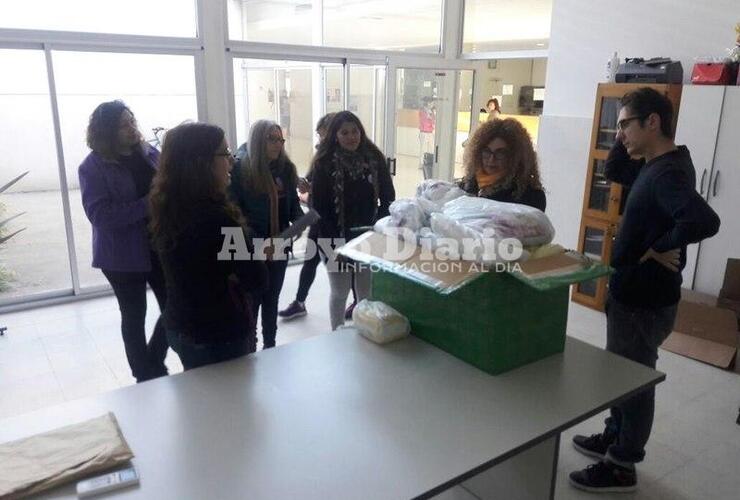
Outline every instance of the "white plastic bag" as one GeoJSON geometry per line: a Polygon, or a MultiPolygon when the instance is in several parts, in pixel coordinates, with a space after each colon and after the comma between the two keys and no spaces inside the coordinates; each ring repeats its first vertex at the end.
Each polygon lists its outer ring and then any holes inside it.
{"type": "MultiPolygon", "coordinates": [[[[523,246],[537,246],[550,243],[554,237],[555,231],[547,216],[541,211],[535,208],[521,204],[500,202],[484,198],[472,197],[460,197],[447,203],[443,206],[442,213],[450,219],[457,222],[482,235],[485,231],[489,233],[493,232],[493,237],[499,240],[507,238],[514,238],[519,240],[523,246]]],[[[432,226],[435,232],[440,233],[432,226]]]]}
{"type": "Polygon", "coordinates": [[[416,233],[427,224],[427,217],[423,208],[416,199],[400,198],[391,203],[389,210],[393,223],[397,227],[405,227],[416,233]]]}
{"type": "Polygon", "coordinates": [[[393,308],[382,302],[364,299],[355,306],[352,315],[354,325],[363,336],[376,343],[383,344],[397,340],[409,335],[410,327],[408,319],[393,308]]]}
{"type": "Polygon", "coordinates": [[[428,179],[423,181],[417,186],[416,197],[428,216],[435,212],[441,211],[445,203],[460,197],[467,196],[467,193],[453,183],[447,181],[435,179],[428,179]]]}

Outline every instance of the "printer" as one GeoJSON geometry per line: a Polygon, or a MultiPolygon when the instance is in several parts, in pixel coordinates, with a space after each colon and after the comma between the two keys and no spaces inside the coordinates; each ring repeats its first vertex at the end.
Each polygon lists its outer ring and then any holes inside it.
{"type": "Polygon", "coordinates": [[[624,63],[619,65],[615,78],[616,83],[664,83],[679,84],[683,83],[683,69],[680,61],[673,61],[669,58],[654,58],[646,60],[641,58],[627,58],[624,63]]]}

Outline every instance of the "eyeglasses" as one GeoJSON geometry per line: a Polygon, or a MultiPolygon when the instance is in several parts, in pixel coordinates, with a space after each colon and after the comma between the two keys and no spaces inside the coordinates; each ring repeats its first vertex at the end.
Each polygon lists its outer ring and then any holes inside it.
{"type": "Polygon", "coordinates": [[[279,144],[283,144],[287,141],[283,138],[273,137],[268,137],[267,140],[269,143],[274,144],[281,143],[279,144]]]}
{"type": "Polygon", "coordinates": [[[508,149],[502,148],[497,149],[493,151],[488,148],[484,148],[481,152],[482,158],[485,160],[493,159],[497,161],[501,161],[507,159],[509,155],[508,149]]]}
{"type": "Polygon", "coordinates": [[[643,120],[647,117],[644,115],[637,115],[639,116],[634,116],[625,118],[617,122],[617,130],[620,131],[624,131],[629,124],[631,122],[635,120],[643,120]]]}

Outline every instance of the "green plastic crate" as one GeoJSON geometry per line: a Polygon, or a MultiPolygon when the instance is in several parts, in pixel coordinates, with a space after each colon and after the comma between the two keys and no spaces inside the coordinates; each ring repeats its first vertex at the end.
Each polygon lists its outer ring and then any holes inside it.
{"type": "Polygon", "coordinates": [[[465,361],[490,374],[499,374],[556,353],[562,352],[564,348],[567,322],[569,287],[563,286],[547,290],[537,290],[506,273],[486,272],[450,294],[442,294],[430,287],[396,273],[382,270],[373,273],[372,299],[383,301],[405,315],[410,321],[412,334],[465,361]]]}

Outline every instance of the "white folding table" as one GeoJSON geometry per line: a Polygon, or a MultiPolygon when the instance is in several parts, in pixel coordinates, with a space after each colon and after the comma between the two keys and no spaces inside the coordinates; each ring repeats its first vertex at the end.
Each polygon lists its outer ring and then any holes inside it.
{"type": "MultiPolygon", "coordinates": [[[[0,421],[0,443],[89,419],[112,410],[137,458],[133,460],[142,478],[139,486],[110,495],[122,499],[334,499],[483,498],[530,499],[553,498],[560,433],[627,396],[662,381],[666,375],[569,337],[564,352],[497,376],[489,375],[414,337],[383,346],[373,344],[350,328],[240,358],[0,421]]],[[[74,484],[50,492],[49,498],[74,498],[74,484]]]]}

